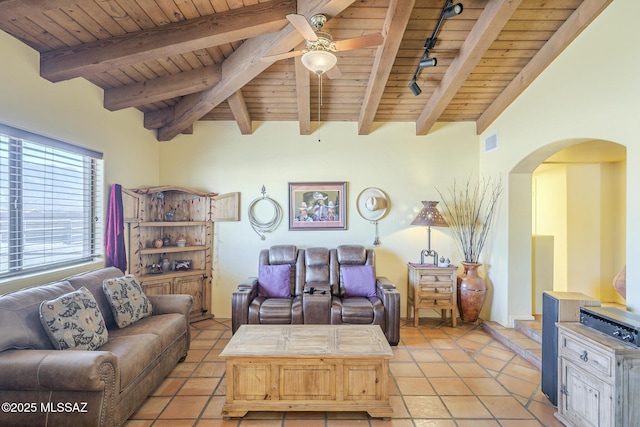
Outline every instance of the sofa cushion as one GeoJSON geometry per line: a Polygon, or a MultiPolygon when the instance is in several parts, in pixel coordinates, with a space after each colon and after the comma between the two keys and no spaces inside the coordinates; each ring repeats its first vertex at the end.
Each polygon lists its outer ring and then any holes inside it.
{"type": "Polygon", "coordinates": [[[161,342],[157,335],[151,334],[123,335],[111,334],[109,342],[104,345],[101,349],[103,351],[108,351],[116,355],[118,359],[120,382],[120,392],[128,386],[139,376],[147,374],[149,369],[154,366],[153,362],[161,355],[161,342]]]}
{"type": "Polygon", "coordinates": [[[363,265],[361,266],[342,266],[340,268],[346,297],[376,297],[376,282],[374,268],[372,265],[363,265]]]}
{"type": "Polygon", "coordinates": [[[52,299],[74,290],[68,281],[63,281],[40,286],[23,289],[0,296],[0,351],[11,349],[53,349],[52,344],[40,321],[39,306],[43,300],[52,299]]]}
{"type": "Polygon", "coordinates": [[[271,298],[263,301],[260,307],[259,316],[259,320],[261,324],[287,324],[292,323],[292,299],[288,298],[287,299],[277,298],[271,298]]]}
{"type": "Polygon", "coordinates": [[[107,267],[100,269],[82,273],[64,279],[69,282],[74,289],[78,289],[84,286],[92,293],[98,304],[104,318],[107,329],[113,329],[116,325],[113,315],[102,286],[105,279],[119,277],[125,273],[115,267],[107,267]]]}
{"type": "Polygon", "coordinates": [[[259,296],[278,298],[287,298],[291,296],[290,283],[290,274],[291,266],[288,264],[282,264],[280,265],[262,265],[259,267],[258,288],[258,292],[259,296]]]}
{"type": "Polygon", "coordinates": [[[108,341],[108,332],[102,315],[93,295],[84,287],[51,300],[44,300],[40,305],[40,317],[42,324],[50,338],[54,348],[61,350],[69,349],[76,350],[96,350],[108,341]]]}
{"type": "Polygon", "coordinates": [[[142,287],[133,275],[127,275],[122,277],[106,279],[103,282],[103,290],[106,296],[116,323],[119,328],[124,328],[152,314],[152,304],[143,292],[142,287]]]}
{"type": "Polygon", "coordinates": [[[342,299],[342,311],[341,315],[343,323],[352,324],[371,324],[374,320],[374,308],[372,302],[368,298],[354,297],[342,299]]]}
{"type": "Polygon", "coordinates": [[[186,334],[185,319],[183,315],[176,313],[166,313],[168,314],[155,315],[145,318],[123,329],[115,329],[110,331],[110,341],[115,337],[142,335],[154,335],[158,337],[160,341],[161,351],[164,351],[183,335],[186,334]]]}

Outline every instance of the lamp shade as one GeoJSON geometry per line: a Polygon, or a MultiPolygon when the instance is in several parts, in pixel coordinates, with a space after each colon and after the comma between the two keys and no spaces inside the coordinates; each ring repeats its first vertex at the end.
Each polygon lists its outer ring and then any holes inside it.
{"type": "Polygon", "coordinates": [[[422,201],[424,206],[423,208],[416,217],[411,223],[411,225],[431,226],[448,227],[448,225],[445,220],[440,213],[437,207],[438,201],[422,201]]]}
{"type": "Polygon", "coordinates": [[[332,52],[321,50],[313,50],[309,51],[302,55],[301,60],[304,66],[311,71],[318,75],[322,74],[326,72],[335,66],[337,62],[337,58],[332,52]]]}

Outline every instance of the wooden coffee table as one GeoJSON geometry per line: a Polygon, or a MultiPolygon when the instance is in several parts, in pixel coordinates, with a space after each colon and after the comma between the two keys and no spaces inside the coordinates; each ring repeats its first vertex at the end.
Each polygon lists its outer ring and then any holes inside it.
{"type": "Polygon", "coordinates": [[[366,411],[373,417],[390,418],[393,412],[389,402],[389,360],[393,357],[393,353],[380,327],[375,325],[242,325],[219,356],[226,359],[226,402],[222,409],[222,414],[225,419],[244,416],[249,411],[366,411]]]}

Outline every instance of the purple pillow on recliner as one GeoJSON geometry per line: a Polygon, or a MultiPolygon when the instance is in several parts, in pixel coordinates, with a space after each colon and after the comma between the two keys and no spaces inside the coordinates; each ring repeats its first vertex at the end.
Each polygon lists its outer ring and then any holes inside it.
{"type": "Polygon", "coordinates": [[[287,298],[291,296],[290,287],[290,272],[291,266],[288,264],[284,264],[280,265],[262,265],[259,267],[258,288],[258,295],[265,297],[287,298]]]}
{"type": "Polygon", "coordinates": [[[376,297],[376,281],[374,269],[373,265],[363,265],[361,266],[342,266],[341,269],[343,283],[345,291],[345,296],[350,297],[376,297]]]}

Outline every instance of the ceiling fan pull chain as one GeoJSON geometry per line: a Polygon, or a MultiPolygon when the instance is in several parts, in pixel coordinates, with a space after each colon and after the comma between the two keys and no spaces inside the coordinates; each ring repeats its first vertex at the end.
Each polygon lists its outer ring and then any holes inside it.
{"type": "Polygon", "coordinates": [[[322,94],[322,73],[319,73],[318,76],[319,80],[318,91],[318,141],[320,144],[321,140],[320,132],[321,122],[321,116],[322,94]]]}

